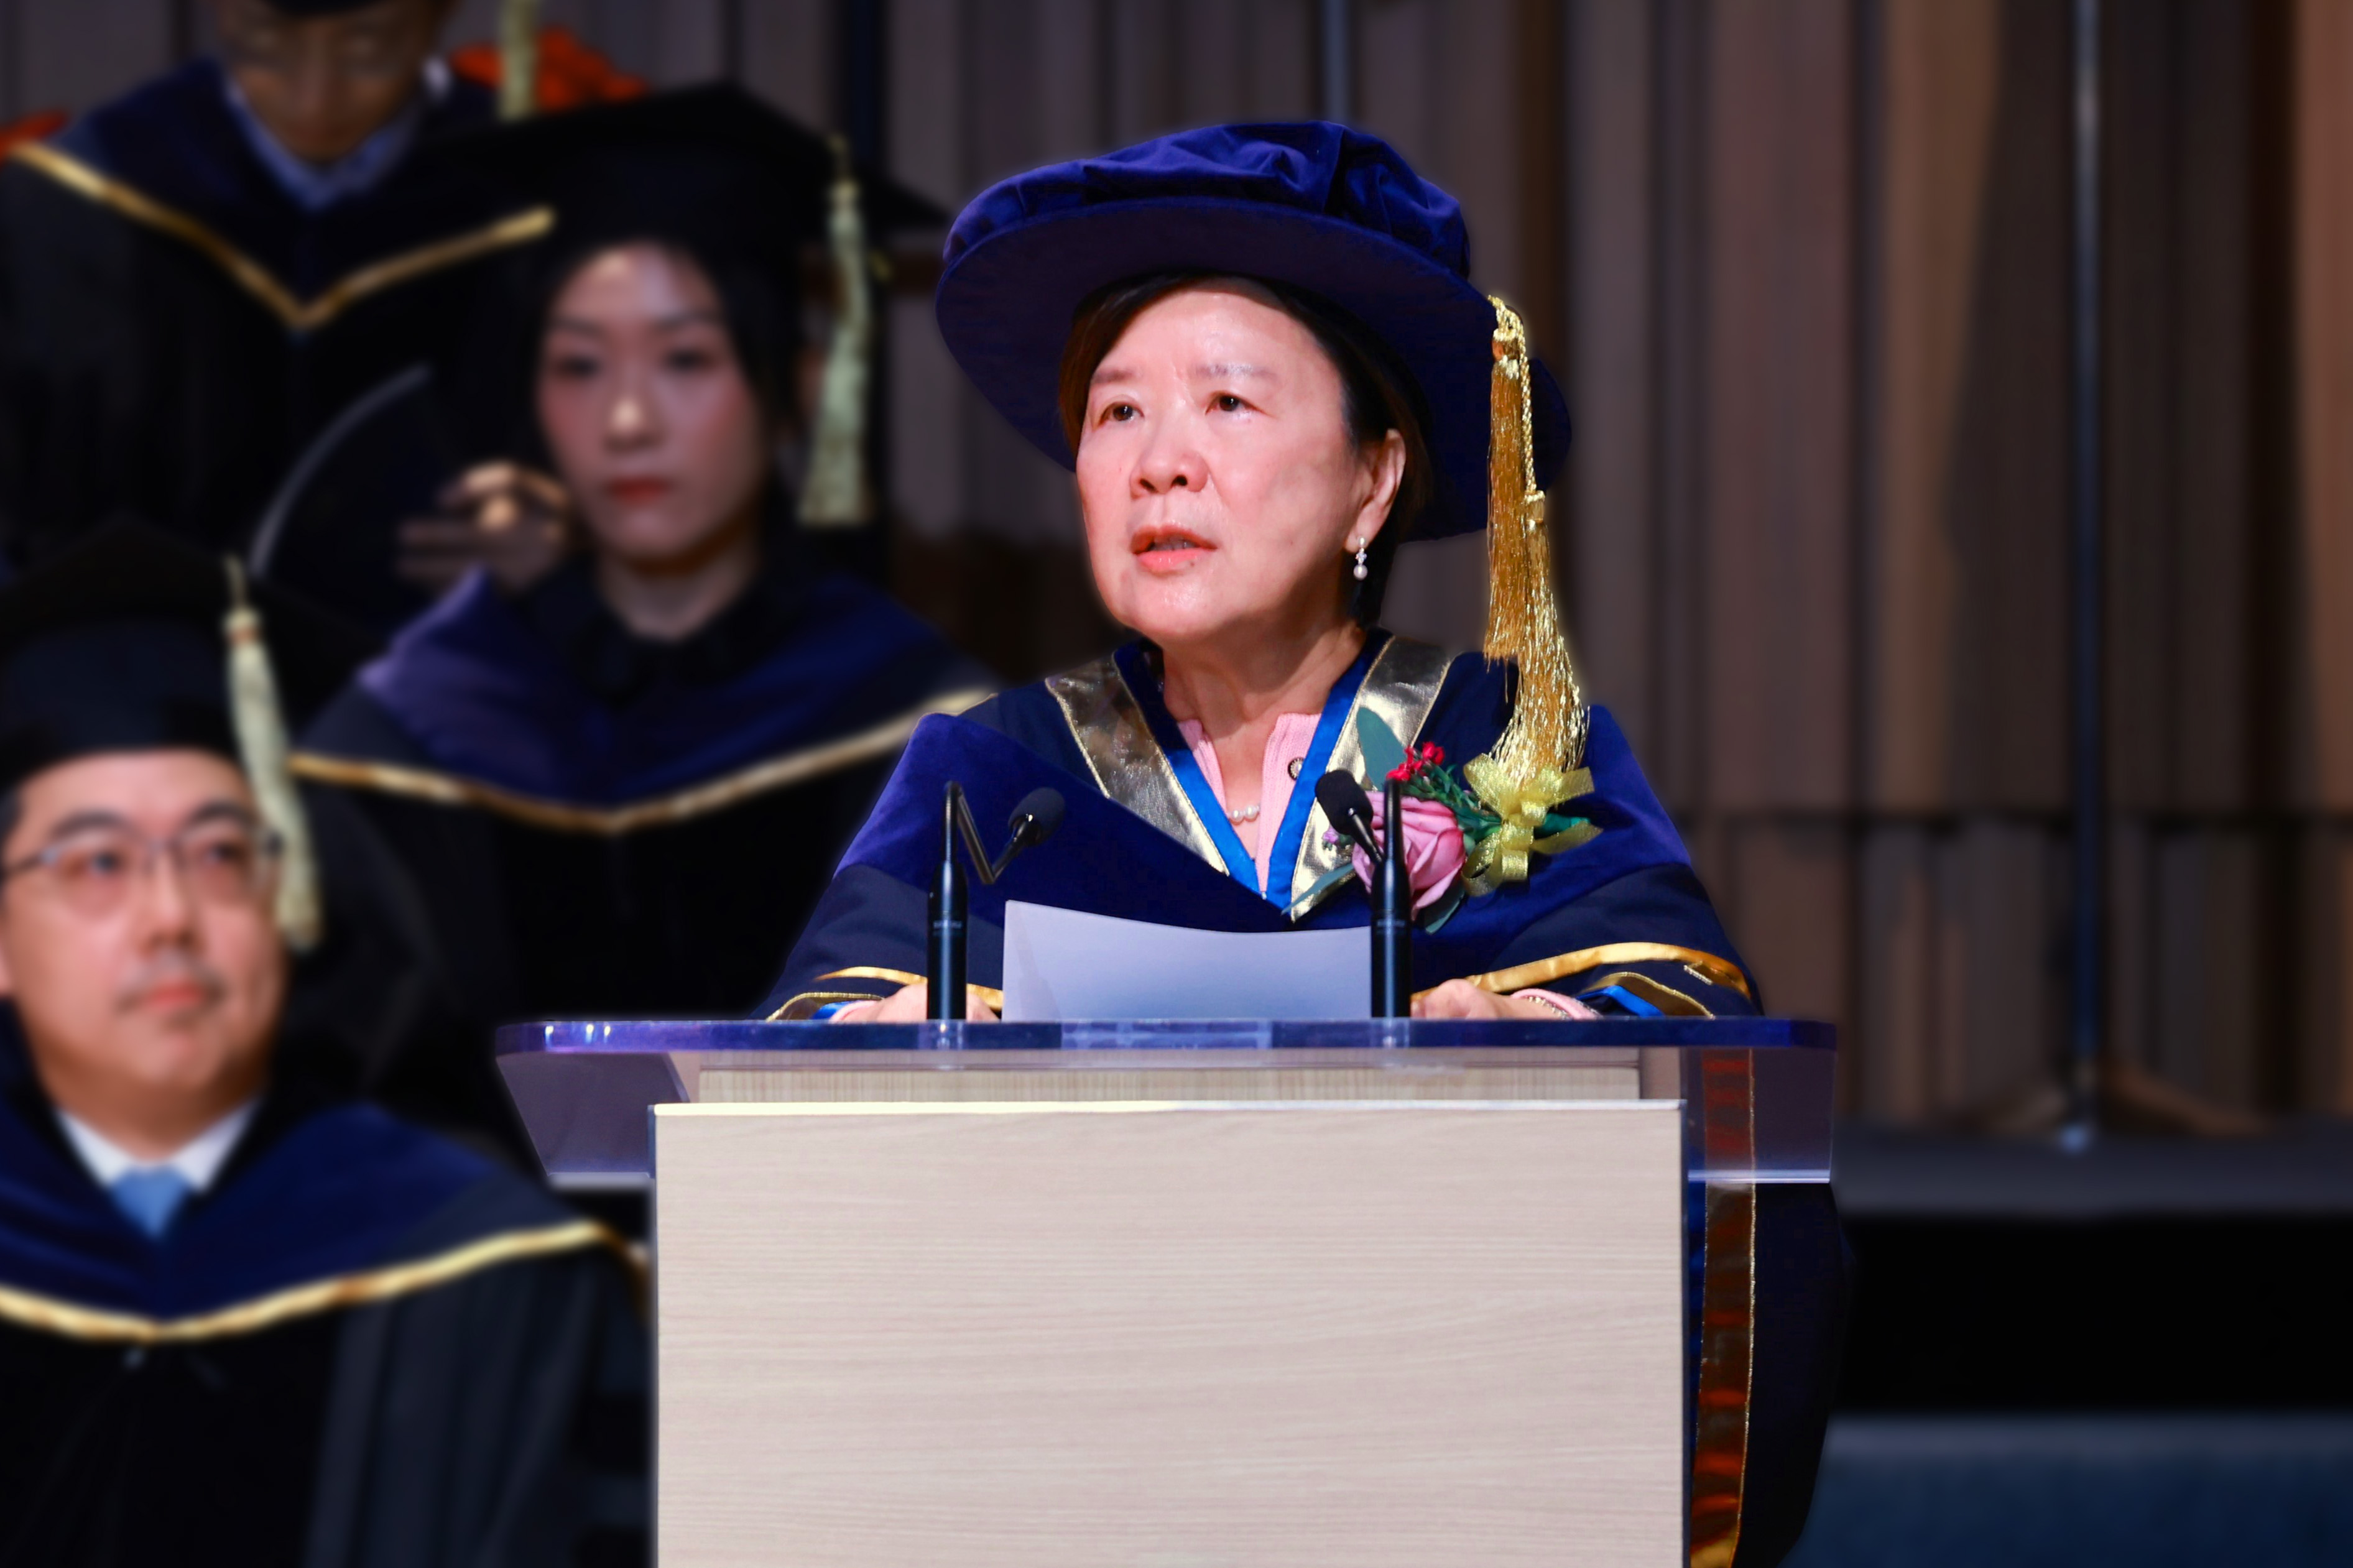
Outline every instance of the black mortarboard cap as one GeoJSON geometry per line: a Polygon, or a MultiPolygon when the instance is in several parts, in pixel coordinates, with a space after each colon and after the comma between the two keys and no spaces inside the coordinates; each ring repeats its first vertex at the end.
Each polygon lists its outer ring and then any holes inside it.
{"type": "MultiPolygon", "coordinates": [[[[555,245],[559,253],[638,238],[677,239],[718,251],[779,262],[826,234],[828,195],[839,167],[834,144],[735,85],[723,83],[661,92],[629,100],[551,112],[437,143],[431,153],[492,179],[522,197],[553,205],[557,216],[555,245]]],[[[868,234],[944,225],[948,216],[942,208],[889,178],[853,166],[868,234]]]]}
{"type": "MultiPolygon", "coordinates": [[[[0,791],[13,790],[36,773],[76,758],[114,752],[188,747],[210,751],[242,764],[228,670],[225,622],[233,594],[224,561],[143,524],[115,521],[47,559],[0,592],[0,791]]],[[[250,585],[248,598],[259,615],[280,699],[291,722],[298,723],[324,705],[372,650],[369,638],[264,582],[250,585]]]]}

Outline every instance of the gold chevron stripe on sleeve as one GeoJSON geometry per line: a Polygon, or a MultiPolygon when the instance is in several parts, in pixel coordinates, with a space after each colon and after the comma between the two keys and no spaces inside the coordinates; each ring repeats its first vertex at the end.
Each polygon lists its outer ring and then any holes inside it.
{"type": "Polygon", "coordinates": [[[1610,964],[1657,962],[1683,963],[1706,983],[1738,993],[1754,1003],[1755,997],[1747,978],[1737,966],[1719,957],[1695,950],[1662,943],[1622,942],[1576,951],[1494,972],[1463,977],[1475,986],[1492,992],[1506,994],[1610,964]]]}
{"type": "MultiPolygon", "coordinates": [[[[815,992],[797,994],[767,1016],[769,1022],[807,1021],[817,1006],[834,1000],[881,1000],[866,993],[828,993],[815,992]]],[[[873,966],[854,966],[821,974],[819,980],[843,980],[859,979],[882,981],[901,987],[923,982],[925,976],[892,968],[873,966]]],[[[969,984],[966,989],[1000,1015],[1005,1007],[1002,990],[969,984]]]]}
{"type": "Polygon", "coordinates": [[[947,693],[869,731],[760,763],[718,779],[667,795],[613,807],[596,807],[539,798],[457,775],[411,766],[305,752],[295,752],[289,763],[296,777],[335,786],[367,790],[453,806],[479,808],[538,828],[596,837],[616,837],[649,827],[671,825],[730,807],[744,800],[887,754],[902,747],[923,717],[964,712],[993,694],[978,689],[947,693]]]}
{"type": "Polygon", "coordinates": [[[259,1331],[299,1318],[378,1302],[430,1289],[492,1267],[597,1246],[611,1247],[627,1261],[628,1250],[614,1232],[594,1222],[583,1220],[484,1237],[427,1259],[300,1285],[212,1312],[169,1320],[91,1309],[0,1286],[0,1319],[35,1331],[81,1340],[139,1345],[157,1345],[211,1340],[259,1331]]]}
{"type": "Polygon", "coordinates": [[[364,267],[341,279],[311,300],[301,300],[268,270],[201,221],[95,169],[50,144],[28,141],[15,147],[8,155],[68,189],[136,223],[178,238],[207,257],[292,331],[309,331],[323,327],[358,301],[422,276],[540,237],[554,226],[554,209],[543,205],[514,214],[479,229],[453,236],[364,267]]]}
{"type": "Polygon", "coordinates": [[[881,999],[872,994],[864,992],[835,992],[817,991],[798,994],[766,1016],[765,1022],[813,1022],[818,1010],[829,1004],[874,1002],[881,999]]]}

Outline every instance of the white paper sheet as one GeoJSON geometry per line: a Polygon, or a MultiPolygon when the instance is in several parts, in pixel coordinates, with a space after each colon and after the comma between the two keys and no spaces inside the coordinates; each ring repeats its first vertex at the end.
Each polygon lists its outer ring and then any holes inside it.
{"type": "Polygon", "coordinates": [[[1363,929],[1263,934],[1217,932],[1109,918],[1010,900],[1005,909],[1004,1017],[1009,1021],[1057,1021],[1066,1019],[1335,1019],[1369,1017],[1369,933],[1363,929]]]}

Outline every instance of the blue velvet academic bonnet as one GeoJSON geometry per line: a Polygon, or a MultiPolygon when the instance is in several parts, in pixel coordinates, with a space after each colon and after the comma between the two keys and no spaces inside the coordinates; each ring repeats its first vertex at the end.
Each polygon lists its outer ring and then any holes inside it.
{"type": "MultiPolygon", "coordinates": [[[[1420,177],[1381,139],[1335,123],[1305,122],[1217,126],[1179,132],[1102,156],[1049,166],[1008,179],[979,195],[960,216],[947,240],[935,310],[947,345],[976,387],[1026,437],[1067,468],[1074,463],[1058,409],[1058,369],[1080,305],[1103,287],[1155,273],[1196,270],[1261,278],[1305,290],[1340,308],[1386,345],[1415,380],[1430,419],[1427,439],[1439,479],[1413,536],[1429,539],[1475,530],[1487,523],[1491,382],[1497,310],[1469,280],[1467,235],[1457,201],[1420,177]]],[[[1567,410],[1548,372],[1531,360],[1531,405],[1536,480],[1546,480],[1568,447],[1567,410]]]]}

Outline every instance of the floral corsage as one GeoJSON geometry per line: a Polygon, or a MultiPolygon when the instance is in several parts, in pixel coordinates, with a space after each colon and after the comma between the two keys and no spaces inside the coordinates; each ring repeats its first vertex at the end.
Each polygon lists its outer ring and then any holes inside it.
{"type": "MultiPolygon", "coordinates": [[[[1369,775],[1400,783],[1407,861],[1419,918],[1433,932],[1449,919],[1466,896],[1489,893],[1506,881],[1525,879],[1529,853],[1554,854],[1588,840],[1598,831],[1588,819],[1544,809],[1494,810],[1479,788],[1491,759],[1475,758],[1457,773],[1447,767],[1443,749],[1431,742],[1406,748],[1377,714],[1358,714],[1358,738],[1369,775]]],[[[1294,917],[1312,906],[1334,885],[1352,874],[1370,884],[1372,863],[1361,848],[1351,848],[1350,864],[1325,875],[1292,908],[1294,917]]],[[[1387,846],[1384,790],[1369,788],[1376,841],[1387,846]]],[[[1328,829],[1324,841],[1333,848],[1343,840],[1328,829]]]]}

